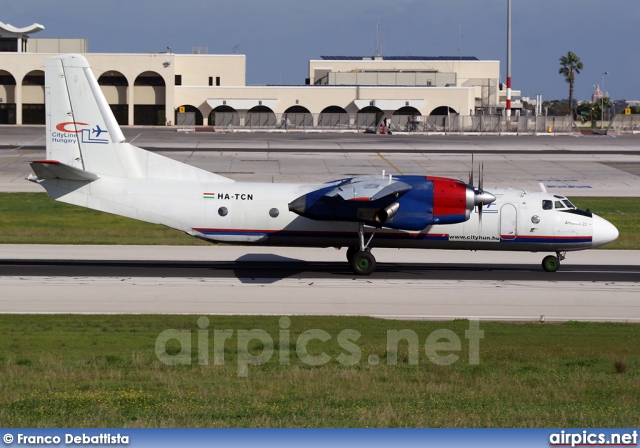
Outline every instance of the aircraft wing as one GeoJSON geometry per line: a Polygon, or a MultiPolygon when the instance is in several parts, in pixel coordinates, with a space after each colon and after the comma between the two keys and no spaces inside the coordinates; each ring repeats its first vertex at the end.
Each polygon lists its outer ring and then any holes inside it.
{"type": "Polygon", "coordinates": [[[343,184],[326,193],[325,196],[332,197],[340,197],[347,201],[374,201],[392,195],[397,197],[413,188],[408,184],[390,177],[364,176],[359,177],[355,177],[343,184]]]}

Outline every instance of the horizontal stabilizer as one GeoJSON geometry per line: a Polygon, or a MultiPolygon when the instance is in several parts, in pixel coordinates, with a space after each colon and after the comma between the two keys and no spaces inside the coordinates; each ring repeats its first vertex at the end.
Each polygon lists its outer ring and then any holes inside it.
{"type": "Polygon", "coordinates": [[[51,179],[60,179],[76,181],[92,181],[98,179],[97,175],[93,173],[62,163],[56,160],[41,160],[32,162],[30,164],[39,181],[40,180],[51,179]]]}
{"type": "Polygon", "coordinates": [[[374,201],[392,195],[396,197],[412,189],[412,187],[404,182],[399,181],[390,177],[383,178],[370,176],[353,177],[350,182],[341,185],[325,194],[326,196],[333,197],[338,196],[345,200],[352,201],[374,201]]]}

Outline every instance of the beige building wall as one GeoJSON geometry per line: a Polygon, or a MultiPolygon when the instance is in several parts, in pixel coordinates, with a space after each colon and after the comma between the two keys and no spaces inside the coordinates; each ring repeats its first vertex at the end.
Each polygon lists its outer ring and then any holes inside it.
{"type": "MultiPolygon", "coordinates": [[[[16,86],[8,85],[0,85],[0,102],[5,103],[15,103],[15,96],[16,86]]],[[[4,75],[7,73],[0,72],[0,75],[4,75]]]]}
{"type": "Polygon", "coordinates": [[[205,88],[183,86],[176,88],[176,105],[191,105],[197,107],[206,119],[215,106],[224,104],[240,111],[246,111],[260,103],[272,109],[274,113],[284,113],[290,106],[303,106],[313,114],[319,114],[328,106],[338,106],[350,113],[356,113],[364,107],[371,105],[379,108],[388,115],[392,115],[394,111],[408,105],[419,110],[422,115],[428,115],[436,108],[446,106],[453,108],[456,112],[466,115],[473,111],[475,88],[448,88],[333,86],[257,86],[205,88]],[[199,105],[193,103],[195,98],[207,98],[214,99],[199,105]]]}
{"type": "Polygon", "coordinates": [[[494,108],[499,106],[498,89],[500,77],[500,62],[487,60],[396,60],[374,59],[350,60],[322,60],[309,60],[309,79],[311,86],[317,82],[334,84],[336,79],[338,84],[361,84],[360,79],[369,84],[394,84],[399,83],[401,76],[411,74],[424,85],[427,79],[433,79],[433,84],[439,87],[453,84],[458,87],[474,87],[476,100],[472,110],[477,107],[494,108]],[[350,76],[354,78],[352,82],[348,82],[350,76]]]}
{"type": "MultiPolygon", "coordinates": [[[[405,106],[415,107],[422,115],[428,115],[437,107],[449,107],[462,115],[473,114],[482,89],[468,80],[481,79],[499,80],[499,61],[493,61],[309,61],[309,67],[312,84],[314,74],[322,71],[385,70],[407,71],[432,70],[455,74],[457,87],[397,86],[346,86],[342,85],[308,86],[246,86],[246,57],[242,55],[181,55],[170,53],[142,54],[115,54],[85,53],[93,72],[98,79],[105,74],[117,74],[126,78],[127,86],[102,85],[108,103],[115,105],[128,105],[129,125],[134,125],[134,105],[158,105],[164,107],[167,122],[173,122],[176,109],[180,106],[193,106],[201,112],[205,123],[212,109],[224,103],[243,113],[261,102],[276,113],[283,113],[292,106],[301,106],[318,115],[328,106],[338,106],[353,114],[365,107],[373,104],[388,115],[405,106]],[[161,76],[164,86],[135,86],[136,79],[140,76],[161,76]],[[181,78],[180,85],[176,85],[176,74],[181,78]],[[216,86],[216,77],[220,77],[220,86],[216,86]],[[210,76],[214,85],[209,85],[210,76]]],[[[16,86],[0,86],[0,96],[4,103],[16,103],[16,123],[22,124],[21,104],[44,104],[44,90],[42,86],[22,86],[24,77],[31,72],[43,72],[45,59],[58,53],[3,53],[0,62],[0,74],[10,74],[15,78],[16,86]]]]}
{"type": "MultiPolygon", "coordinates": [[[[179,55],[171,53],[145,54],[115,54],[85,53],[86,57],[96,78],[108,72],[116,72],[126,78],[128,86],[102,86],[109,104],[129,104],[129,125],[133,125],[134,105],[165,105],[165,114],[168,121],[173,121],[174,111],[177,106],[175,102],[175,74],[182,75],[182,83],[204,87],[208,85],[209,76],[221,77],[221,85],[244,86],[246,75],[246,57],[242,55],[179,55]],[[135,80],[141,75],[156,75],[163,79],[165,87],[149,86],[135,86],[135,80]]],[[[59,53],[3,53],[0,63],[0,71],[13,75],[17,86],[0,86],[3,102],[23,104],[36,103],[44,104],[44,89],[39,86],[21,86],[25,76],[35,70],[44,71],[44,60],[59,53]]],[[[21,107],[17,107],[16,113],[18,125],[22,123],[22,114],[21,107]]],[[[206,103],[207,98],[202,97],[200,104],[206,103]]]]}
{"type": "Polygon", "coordinates": [[[447,73],[457,73],[457,86],[462,86],[467,80],[475,78],[483,78],[500,79],[500,61],[448,60],[444,61],[434,60],[412,60],[408,61],[396,60],[383,60],[309,60],[309,68],[310,84],[314,84],[318,80],[318,76],[323,76],[328,72],[388,71],[429,71],[447,73]]]}
{"type": "Polygon", "coordinates": [[[85,39],[66,39],[46,38],[42,39],[34,38],[27,39],[27,52],[32,53],[88,53],[88,41],[85,39]]]}
{"type": "Polygon", "coordinates": [[[101,86],[103,92],[109,104],[122,105],[127,104],[127,100],[129,87],[127,86],[101,86]]]}
{"type": "Polygon", "coordinates": [[[44,93],[44,87],[38,86],[28,85],[30,86],[23,86],[22,91],[22,102],[28,104],[43,104],[45,96],[44,93]]]}
{"type": "Polygon", "coordinates": [[[211,76],[214,87],[216,84],[216,78],[220,78],[220,86],[244,86],[246,83],[246,55],[175,55],[175,65],[174,74],[182,76],[182,85],[189,86],[209,86],[209,79],[211,76]]]}

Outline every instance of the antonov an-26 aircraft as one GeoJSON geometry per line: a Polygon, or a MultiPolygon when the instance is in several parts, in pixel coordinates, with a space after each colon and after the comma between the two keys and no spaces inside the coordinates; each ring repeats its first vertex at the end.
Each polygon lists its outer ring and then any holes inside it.
{"type": "Polygon", "coordinates": [[[238,182],[144,150],[127,143],[85,58],[80,55],[62,55],[47,59],[45,64],[46,120],[46,159],[31,163],[34,173],[29,179],[42,185],[54,200],[163,225],[212,242],[256,244],[275,246],[346,247],[348,260],[354,273],[366,275],[375,271],[376,261],[370,250],[377,247],[551,252],[541,263],[545,271],[556,271],[566,252],[601,246],[616,239],[619,231],[612,224],[591,212],[578,209],[565,197],[548,193],[509,189],[482,190],[481,174],[477,188],[463,181],[438,177],[411,175],[358,176],[319,184],[250,183],[238,182]]]}

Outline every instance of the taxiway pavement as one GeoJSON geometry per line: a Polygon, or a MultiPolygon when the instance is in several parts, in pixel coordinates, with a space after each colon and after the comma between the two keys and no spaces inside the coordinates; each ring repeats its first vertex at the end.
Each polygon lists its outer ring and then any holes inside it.
{"type": "Polygon", "coordinates": [[[543,316],[546,321],[578,320],[640,322],[640,252],[598,250],[569,254],[558,273],[546,273],[540,268],[541,254],[523,253],[376,249],[379,270],[370,277],[355,277],[348,268],[343,250],[327,249],[216,246],[206,247],[152,246],[56,246],[6,245],[0,256],[0,313],[165,313],[275,315],[362,315],[400,319],[440,319],[469,318],[495,320],[538,321],[543,316]]]}
{"type": "MultiPolygon", "coordinates": [[[[187,134],[168,129],[125,127],[125,135],[135,144],[183,162],[240,181],[291,183],[320,182],[356,175],[378,174],[384,171],[389,174],[424,174],[467,179],[471,166],[471,153],[475,153],[475,164],[484,163],[485,188],[510,187],[537,191],[541,180],[550,192],[570,196],[636,196],[640,190],[640,134],[616,137],[533,136],[385,135],[357,134],[279,133],[187,134]]],[[[43,192],[41,187],[24,179],[31,173],[29,162],[45,158],[45,129],[37,127],[3,127],[0,137],[0,192],[43,192]]]]}

